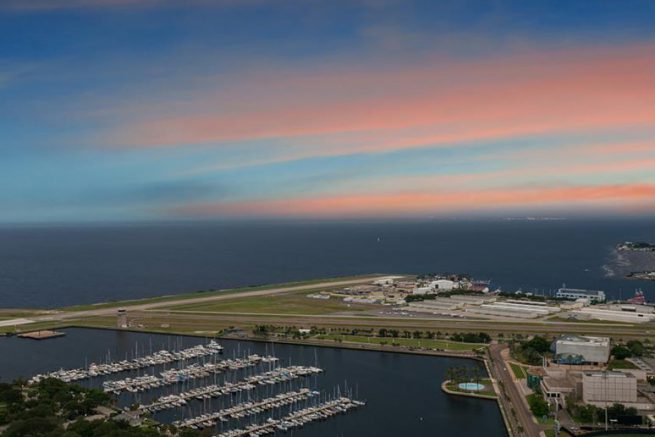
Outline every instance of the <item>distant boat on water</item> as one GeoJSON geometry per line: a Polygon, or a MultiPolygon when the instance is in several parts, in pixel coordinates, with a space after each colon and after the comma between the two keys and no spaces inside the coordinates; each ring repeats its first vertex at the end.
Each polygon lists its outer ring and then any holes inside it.
{"type": "Polygon", "coordinates": [[[631,304],[641,305],[645,305],[647,303],[646,299],[642,290],[637,290],[632,298],[628,299],[627,302],[631,304]]]}

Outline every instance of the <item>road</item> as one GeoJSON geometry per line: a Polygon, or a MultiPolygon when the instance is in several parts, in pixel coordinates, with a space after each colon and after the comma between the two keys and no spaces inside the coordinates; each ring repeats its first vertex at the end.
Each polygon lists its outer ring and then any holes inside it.
{"type": "MultiPolygon", "coordinates": [[[[543,335],[568,334],[574,333],[584,335],[611,336],[620,336],[624,338],[640,338],[647,337],[651,334],[642,327],[617,327],[613,325],[579,324],[564,322],[559,324],[538,322],[530,323],[520,323],[488,320],[436,317],[395,317],[355,314],[299,314],[252,312],[228,312],[193,310],[170,310],[166,308],[175,304],[168,302],[156,308],[151,308],[148,312],[155,318],[164,315],[172,319],[183,319],[192,317],[196,320],[219,320],[228,321],[236,326],[240,323],[250,324],[255,323],[273,324],[288,323],[300,325],[305,324],[316,324],[322,326],[335,326],[388,328],[430,330],[442,330],[449,333],[454,329],[469,331],[486,332],[492,334],[499,332],[508,333],[520,333],[524,335],[543,335]]],[[[129,307],[132,314],[136,313],[136,307],[129,307]]],[[[240,293],[237,297],[246,296],[240,293]]]]}
{"type": "Polygon", "coordinates": [[[509,402],[502,394],[499,398],[503,405],[513,430],[519,430],[518,424],[523,431],[523,433],[517,432],[516,436],[536,437],[540,437],[540,427],[533,420],[533,416],[513,380],[510,374],[510,368],[505,362],[501,353],[508,346],[504,344],[495,344],[490,346],[489,351],[491,357],[490,368],[493,378],[501,382],[505,392],[509,398],[509,402]],[[516,415],[512,414],[512,408],[516,415]]]}

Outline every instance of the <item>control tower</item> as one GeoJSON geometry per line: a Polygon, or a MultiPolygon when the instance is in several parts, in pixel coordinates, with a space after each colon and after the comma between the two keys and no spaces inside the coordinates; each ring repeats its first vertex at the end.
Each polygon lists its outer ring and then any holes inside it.
{"type": "Polygon", "coordinates": [[[117,327],[123,329],[128,328],[128,322],[127,311],[124,309],[118,309],[117,314],[117,327]]]}

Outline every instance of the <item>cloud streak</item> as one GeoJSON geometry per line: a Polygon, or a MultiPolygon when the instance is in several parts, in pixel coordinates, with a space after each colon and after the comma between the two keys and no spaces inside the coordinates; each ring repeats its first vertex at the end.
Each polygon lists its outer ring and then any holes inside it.
{"type": "Polygon", "coordinates": [[[327,217],[331,218],[371,216],[400,217],[422,215],[445,215],[464,212],[503,211],[518,207],[541,208],[564,207],[599,207],[604,209],[617,210],[637,207],[646,208],[651,212],[655,210],[655,184],[624,184],[622,185],[516,188],[470,191],[394,193],[313,197],[286,199],[267,199],[236,202],[212,203],[183,206],[167,211],[174,216],[206,217],[232,217],[253,216],[276,217],[294,216],[299,217],[327,217]]]}
{"type": "Polygon", "coordinates": [[[599,49],[586,53],[584,48],[553,53],[530,53],[483,61],[452,62],[445,65],[437,61],[418,66],[396,66],[388,70],[335,68],[330,74],[324,71],[272,72],[252,76],[249,81],[233,83],[228,90],[212,97],[197,96],[192,115],[148,116],[129,124],[118,126],[105,139],[106,143],[136,147],[185,146],[192,144],[217,145],[274,138],[288,140],[294,150],[288,158],[313,156],[364,153],[457,144],[465,142],[553,133],[651,126],[655,123],[655,59],[642,54],[655,50],[655,46],[642,46],[599,49]],[[319,143],[315,146],[292,146],[312,143],[313,138],[319,143]]]}

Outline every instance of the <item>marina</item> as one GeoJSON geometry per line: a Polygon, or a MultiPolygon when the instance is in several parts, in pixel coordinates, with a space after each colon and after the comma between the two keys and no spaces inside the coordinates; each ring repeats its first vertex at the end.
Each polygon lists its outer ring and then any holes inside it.
{"type": "Polygon", "coordinates": [[[366,405],[362,402],[345,397],[340,398],[322,403],[316,406],[303,409],[290,414],[279,420],[269,418],[265,423],[251,425],[243,429],[236,429],[221,433],[217,437],[230,437],[261,436],[274,433],[278,430],[286,432],[291,429],[301,427],[309,423],[320,420],[324,420],[336,415],[345,413],[351,410],[366,405]]]}
{"type": "Polygon", "coordinates": [[[278,384],[314,374],[320,373],[324,370],[316,367],[294,366],[292,367],[280,368],[260,374],[248,377],[236,383],[227,382],[221,385],[214,384],[200,387],[184,392],[160,397],[150,404],[138,406],[140,410],[151,412],[164,410],[185,405],[188,401],[193,399],[202,400],[247,391],[253,390],[259,385],[270,384],[268,385],[278,384]]]}
{"type": "Polygon", "coordinates": [[[173,424],[179,427],[203,428],[215,426],[218,421],[227,422],[229,418],[236,419],[240,419],[244,417],[292,404],[309,399],[310,397],[317,396],[321,393],[306,388],[295,391],[279,394],[271,398],[264,399],[257,402],[246,402],[235,405],[232,407],[209,414],[204,414],[197,417],[193,417],[182,421],[173,422],[173,424]]]}
{"type": "MultiPolygon", "coordinates": [[[[101,381],[104,392],[119,397],[123,392],[136,393],[146,392],[172,385],[184,384],[197,379],[205,380],[219,373],[230,372],[236,377],[237,372],[261,365],[272,370],[251,374],[234,383],[227,381],[220,385],[202,385],[187,391],[163,396],[148,404],[136,403],[137,418],[167,409],[183,407],[191,400],[204,401],[208,399],[245,392],[249,393],[261,385],[273,386],[323,372],[321,368],[313,366],[274,367],[281,361],[278,357],[270,355],[248,354],[241,358],[234,357],[217,361],[216,355],[223,352],[223,347],[212,339],[207,345],[197,345],[178,351],[164,349],[138,358],[138,345],[135,349],[135,356],[132,360],[112,361],[108,352],[107,362],[100,364],[92,363],[86,367],[37,374],[29,380],[29,384],[37,384],[47,378],[53,378],[66,382],[103,378],[123,372],[153,368],[151,374],[101,381]],[[179,363],[179,367],[162,370],[156,376],[154,366],[163,366],[170,363],[179,363]]],[[[228,407],[171,422],[177,427],[197,429],[212,428],[223,429],[223,424],[235,420],[270,415],[264,424],[252,424],[243,429],[228,429],[230,435],[259,436],[304,425],[319,419],[326,419],[338,413],[344,413],[365,403],[344,397],[326,400],[322,403],[309,403],[314,398],[320,399],[321,392],[304,386],[298,390],[284,391],[263,399],[238,402],[228,407]],[[290,407],[289,414],[274,420],[273,415],[280,415],[284,407],[290,407]],[[302,409],[294,411],[294,407],[302,404],[302,409]]],[[[134,406],[124,406],[125,413],[132,410],[134,406]]]]}
{"type": "Polygon", "coordinates": [[[250,367],[263,362],[276,362],[277,358],[268,356],[263,358],[258,355],[251,355],[247,357],[239,359],[228,359],[213,363],[196,363],[177,369],[171,369],[160,372],[161,378],[154,375],[148,375],[132,378],[127,378],[119,380],[112,380],[103,382],[103,391],[118,394],[123,391],[136,392],[178,383],[195,379],[202,378],[228,370],[234,371],[250,367]]]}
{"type": "MultiPolygon", "coordinates": [[[[178,361],[194,359],[222,353],[223,347],[213,340],[206,345],[197,345],[184,350],[176,351],[161,350],[152,354],[140,357],[136,357],[131,360],[113,361],[110,360],[110,353],[107,357],[107,362],[99,364],[92,363],[86,367],[66,370],[62,369],[55,371],[36,375],[31,378],[30,382],[37,382],[42,379],[49,378],[53,378],[68,382],[78,381],[103,375],[107,375],[129,371],[142,369],[153,366],[173,363],[178,361]]],[[[135,353],[137,356],[138,346],[135,353]]]]}
{"type": "MultiPolygon", "coordinates": [[[[506,435],[497,404],[473,399],[448,397],[439,389],[447,368],[455,366],[476,366],[477,362],[463,359],[340,349],[231,340],[220,340],[225,356],[233,360],[254,356],[279,358],[277,360],[233,370],[229,368],[220,373],[133,392],[125,390],[116,395],[119,408],[128,414],[169,424],[203,416],[219,420],[205,429],[215,436],[244,436],[291,432],[298,437],[333,437],[339,435],[375,435],[381,437],[403,435],[426,435],[439,428],[448,436],[469,436],[485,428],[489,437],[502,437],[506,435]],[[321,404],[343,397],[367,404],[361,408],[352,408],[344,415],[336,408],[315,409],[321,404]],[[288,403],[283,400],[304,392],[297,401],[288,403]],[[352,388],[351,392],[343,391],[344,384],[352,388]],[[393,393],[394,401],[390,402],[388,393],[393,393]],[[138,411],[130,411],[132,405],[137,405],[138,411]],[[321,393],[309,396],[306,391],[321,393]],[[342,393],[334,392],[341,385],[342,393]],[[313,407],[304,414],[298,412],[313,407]],[[467,420],[474,415],[477,421],[467,420]]],[[[205,338],[138,333],[124,331],[65,328],[66,336],[51,342],[30,342],[14,337],[0,338],[0,355],[14,358],[0,362],[0,371],[3,381],[22,376],[27,379],[36,374],[47,374],[58,368],[74,369],[86,361],[106,364],[108,356],[133,358],[136,342],[141,353],[152,343],[153,350],[183,350],[208,343],[205,338]]],[[[123,375],[109,373],[77,381],[87,387],[102,388],[104,382],[117,379],[149,377],[161,378],[161,372],[172,369],[169,364],[128,371],[123,375]]],[[[217,355],[181,361],[175,368],[219,362],[217,355]]]]}

